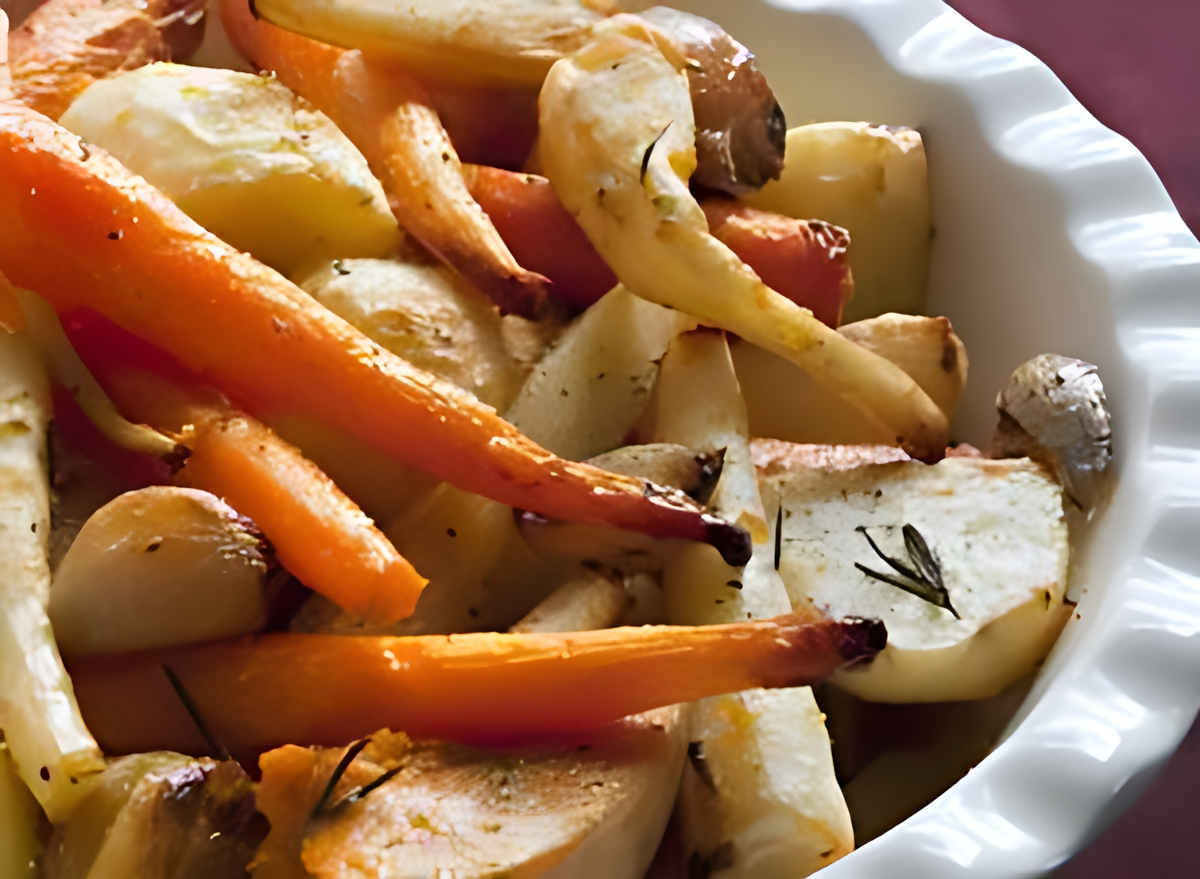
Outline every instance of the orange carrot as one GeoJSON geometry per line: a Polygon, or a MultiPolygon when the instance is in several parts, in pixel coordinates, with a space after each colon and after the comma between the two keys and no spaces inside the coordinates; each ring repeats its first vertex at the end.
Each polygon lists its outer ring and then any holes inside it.
{"type": "Polygon", "coordinates": [[[274,634],[209,645],[78,660],[69,668],[86,723],[108,753],[166,749],[196,753],[205,747],[188,715],[171,690],[162,666],[174,670],[217,740],[241,757],[285,743],[339,745],[384,727],[421,737],[494,742],[592,729],[625,715],[724,692],[815,683],[845,664],[871,658],[887,640],[882,623],[870,621],[808,623],[789,617],[703,627],[644,626],[561,634],[474,633],[444,636],[382,637],[274,634]]]}
{"type": "Polygon", "coordinates": [[[399,223],[439,257],[464,275],[506,311],[534,317],[548,306],[546,279],[521,267],[463,182],[459,158],[431,103],[426,87],[402,72],[371,65],[358,51],[337,49],[281,29],[254,17],[246,0],[222,0],[222,20],[237,49],[259,68],[275,71],[280,81],[325,112],[363,153],[383,185],[399,223]]]}
{"type": "Polygon", "coordinates": [[[74,315],[64,322],[74,345],[123,414],[179,438],[191,451],[175,480],[222,497],[239,512],[251,518],[270,541],[281,564],[307,586],[354,614],[386,626],[410,615],[426,583],[358,507],[319,468],[267,426],[229,406],[219,395],[190,387],[164,362],[153,363],[155,353],[92,315],[74,315]]]}
{"type": "Polygon", "coordinates": [[[31,13],[25,22],[12,32],[9,43],[15,99],[53,118],[58,118],[78,94],[96,80],[123,70],[129,70],[157,61],[186,59],[198,46],[203,34],[204,0],[48,0],[31,13]]]}
{"type": "Polygon", "coordinates": [[[538,446],[469,394],[418,369],[381,348],[281,276],[203,230],[160,193],[97,148],[83,149],[78,138],[27,108],[0,103],[0,155],[4,155],[4,173],[0,175],[0,269],[17,285],[39,292],[60,313],[88,306],[129,332],[169,353],[252,415],[305,414],[371,444],[401,462],[468,490],[554,518],[610,524],[657,536],[701,540],[715,545],[730,564],[744,564],[750,553],[745,530],[705,514],[682,494],[559,458],[538,446]]]}
{"type": "MultiPolygon", "coordinates": [[[[811,309],[819,320],[836,327],[853,288],[846,252],[849,236],[841,228],[815,220],[798,220],[750,208],[731,199],[713,198],[702,201],[712,234],[728,246],[769,285],[800,305],[811,309]]],[[[573,219],[562,206],[547,178],[482,166],[467,166],[464,170],[471,193],[483,207],[520,263],[549,277],[554,284],[553,293],[575,310],[583,310],[615,285],[616,278],[573,219]]]]}

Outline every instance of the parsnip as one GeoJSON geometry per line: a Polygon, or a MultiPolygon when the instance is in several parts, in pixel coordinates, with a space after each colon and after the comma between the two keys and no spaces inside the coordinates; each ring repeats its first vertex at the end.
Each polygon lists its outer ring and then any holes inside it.
{"type": "Polygon", "coordinates": [[[662,34],[632,16],[616,16],[595,26],[591,42],[551,68],[540,97],[539,158],[560,199],[622,282],[640,296],[671,306],[733,332],[801,366],[831,394],[888,429],[894,443],[922,458],[941,455],[948,427],[943,414],[901,369],[841,336],[762,282],[735,254],[710,234],[704,213],[686,186],[696,163],[694,123],[684,61],[662,34]]]}
{"type": "MultiPolygon", "coordinates": [[[[785,359],[743,340],[731,343],[731,351],[748,412],[751,436],[783,439],[799,443],[842,444],[891,444],[894,438],[879,423],[839,404],[811,377],[785,359]]],[[[952,419],[967,378],[968,362],[965,348],[947,318],[887,314],[842,326],[837,332],[855,343],[897,365],[919,385],[948,420],[952,419]]]]}
{"type": "Polygon", "coordinates": [[[61,651],[69,656],[147,649],[232,637],[256,631],[266,623],[268,608],[264,581],[269,569],[264,542],[251,523],[214,495],[196,489],[156,486],[124,493],[91,515],[54,573],[48,610],[61,651]]]}
{"type": "Polygon", "coordinates": [[[381,186],[356,148],[328,118],[275,79],[247,73],[160,63],[99,81],[80,95],[61,117],[62,125],[105,149],[171,197],[188,214],[219,237],[285,273],[319,257],[386,256],[398,246],[402,237],[381,186]]]}
{"type": "MultiPolygon", "coordinates": [[[[700,863],[722,863],[721,876],[762,878],[806,876],[850,851],[854,844],[849,814],[834,774],[828,733],[809,687],[774,691],[753,690],[705,699],[693,705],[690,729],[689,763],[677,803],[682,835],[688,853],[700,863]]],[[[790,611],[790,599],[773,564],[774,546],[755,480],[746,435],[745,412],[723,334],[693,333],[677,339],[664,361],[649,420],[655,438],[683,443],[692,447],[725,445],[725,466],[711,503],[724,514],[745,523],[758,523],[760,533],[750,563],[741,571],[723,564],[718,556],[685,546],[663,574],[669,619],[705,625],[790,611]],[[696,398],[696,387],[704,388],[704,397],[696,398]]]]}
{"type": "Polygon", "coordinates": [[[920,313],[924,308],[932,238],[926,158],[920,133],[911,128],[871,125],[864,122],[826,122],[794,127],[787,132],[784,170],[780,179],[745,197],[751,205],[799,218],[818,217],[848,229],[851,237],[849,257],[856,292],[844,311],[846,321],[857,321],[887,312],[920,313]]]}
{"type": "Polygon", "coordinates": [[[36,348],[22,335],[0,333],[0,585],[0,726],[20,776],[53,821],[67,817],[87,788],[87,778],[104,768],[100,751],[80,716],[70,680],[64,670],[45,609],[50,587],[46,545],[49,529],[49,491],[45,453],[47,425],[50,417],[49,386],[36,348]]]}

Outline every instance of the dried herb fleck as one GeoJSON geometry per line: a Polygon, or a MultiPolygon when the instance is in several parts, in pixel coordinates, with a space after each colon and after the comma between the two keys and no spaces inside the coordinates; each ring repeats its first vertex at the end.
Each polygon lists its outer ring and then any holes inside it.
{"type": "Polygon", "coordinates": [[[951,603],[948,591],[945,587],[940,563],[919,531],[912,525],[907,523],[901,528],[909,565],[885,554],[871,537],[865,526],[858,526],[855,530],[863,535],[874,553],[897,573],[899,577],[876,571],[856,562],[855,567],[865,575],[894,586],[949,612],[957,619],[962,619],[951,603]]]}
{"type": "Polygon", "coordinates": [[[171,686],[199,732],[205,741],[210,753],[222,760],[228,760],[232,757],[229,752],[220,741],[216,739],[203,719],[190,695],[187,691],[179,677],[171,667],[164,664],[162,669],[171,686]]]}

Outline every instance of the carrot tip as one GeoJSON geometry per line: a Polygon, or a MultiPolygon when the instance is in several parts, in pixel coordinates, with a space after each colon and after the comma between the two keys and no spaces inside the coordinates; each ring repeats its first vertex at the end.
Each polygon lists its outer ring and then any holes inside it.
{"type": "Polygon", "coordinates": [[[752,541],[748,532],[744,528],[711,515],[705,514],[702,518],[705,530],[704,541],[714,547],[720,554],[726,564],[740,568],[749,562],[752,552],[752,541]]]}

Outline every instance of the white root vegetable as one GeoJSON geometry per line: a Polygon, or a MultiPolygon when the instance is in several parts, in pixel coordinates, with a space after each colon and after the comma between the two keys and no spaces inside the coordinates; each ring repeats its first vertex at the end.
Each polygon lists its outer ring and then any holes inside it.
{"type": "Polygon", "coordinates": [[[61,651],[68,657],[139,650],[228,638],[260,630],[267,620],[268,606],[265,580],[270,569],[262,539],[251,523],[222,501],[205,491],[172,486],[154,486],[124,493],[98,510],[87,520],[55,572],[50,591],[49,613],[61,651]]]}
{"type": "Polygon", "coordinates": [[[46,614],[50,578],[46,547],[49,530],[49,491],[45,450],[50,408],[49,386],[36,347],[23,335],[0,333],[0,727],[22,781],[33,793],[51,820],[64,820],[86,790],[88,778],[105,767],[98,746],[83,723],[46,614]]]}
{"type": "Polygon", "coordinates": [[[621,15],[598,23],[588,44],[552,67],[541,92],[538,155],[561,201],[625,285],[640,296],[688,312],[703,321],[724,328],[801,366],[830,393],[886,427],[894,443],[924,459],[941,455],[948,434],[945,416],[905,372],[817,321],[812,314],[769,288],[730,250],[710,235],[703,212],[686,184],[696,164],[694,123],[684,60],[664,36],[637,18],[621,15]]]}
{"type": "Polygon", "coordinates": [[[615,625],[620,618],[627,602],[626,590],[618,579],[596,572],[586,572],[560,586],[510,628],[509,632],[565,632],[607,628],[615,625]]]}
{"type": "Polygon", "coordinates": [[[529,371],[526,358],[540,353],[535,325],[517,316],[501,316],[492,301],[451,270],[441,265],[371,259],[341,259],[322,265],[298,283],[317,300],[389,350],[415,364],[470,391],[481,400],[501,410],[509,406],[529,371]]]}
{"type": "MultiPolygon", "coordinates": [[[[658,371],[658,361],[677,334],[694,326],[693,318],[639,299],[618,286],[577,319],[531,373],[505,416],[541,445],[567,458],[582,460],[620,446],[644,411],[658,371]]],[[[399,635],[507,628],[563,581],[563,562],[539,557],[519,535],[511,508],[441,483],[384,526],[391,541],[430,580],[413,615],[396,630],[399,635]]],[[[327,603],[316,599],[304,607],[295,628],[306,631],[366,632],[361,621],[342,614],[327,603]]]]}
{"type": "Polygon", "coordinates": [[[752,206],[803,219],[817,217],[848,229],[851,237],[848,257],[854,277],[855,293],[844,312],[844,320],[857,321],[888,312],[917,313],[924,311],[932,236],[926,155],[920,134],[912,128],[870,125],[864,122],[825,122],[794,127],[787,132],[784,170],[780,179],[745,197],[752,206]]]}
{"type": "Polygon", "coordinates": [[[382,188],[353,144],[330,120],[275,79],[250,73],[158,63],[96,82],[74,101],[61,118],[62,125],[101,147],[167,194],[188,214],[219,237],[286,274],[322,257],[387,256],[403,239],[382,188]]]}
{"type": "MultiPolygon", "coordinates": [[[[810,687],[770,691],[753,690],[704,700],[692,706],[689,758],[677,807],[687,853],[703,863],[722,865],[720,875],[731,877],[790,877],[808,875],[853,849],[850,817],[834,774],[828,734],[810,687]]],[[[719,556],[695,545],[684,547],[663,574],[669,621],[677,623],[712,624],[791,611],[791,601],[773,564],[774,546],[758,490],[745,432],[746,418],[724,335],[706,332],[679,337],[664,360],[653,407],[646,418],[655,438],[698,447],[725,445],[725,465],[711,502],[724,516],[761,524],[750,563],[741,571],[724,565],[719,556]],[[704,397],[696,398],[696,387],[704,388],[704,397]]]]}
{"type": "Polygon", "coordinates": [[[555,60],[579,46],[586,38],[589,26],[616,4],[595,0],[495,0],[483,4],[472,0],[423,0],[402,4],[379,0],[257,0],[256,9],[267,21],[324,42],[363,50],[446,78],[537,86],[555,60]]]}
{"type": "Polygon", "coordinates": [[[911,460],[838,469],[796,466],[797,456],[778,456],[783,464],[763,472],[763,496],[784,509],[780,569],[794,605],[810,605],[828,617],[860,616],[883,619],[888,629],[888,645],[869,667],[836,672],[832,681],[863,699],[886,702],[928,702],[988,698],[1032,670],[1051,648],[1070,611],[1063,602],[1067,579],[1068,548],[1060,485],[1029,459],[948,458],[932,466],[911,460]],[[896,570],[881,554],[899,562],[920,579],[896,570]],[[913,531],[930,551],[933,561],[924,560],[913,531]],[[922,592],[924,598],[896,585],[896,581],[922,592]]]}
{"type": "MultiPolygon", "coordinates": [[[[768,437],[799,443],[834,444],[891,444],[894,440],[883,426],[831,398],[817,382],[793,364],[746,341],[731,343],[732,355],[748,410],[751,436],[768,437]]],[[[889,314],[840,326],[838,333],[898,366],[923,389],[948,420],[952,419],[967,378],[968,364],[966,351],[947,318],[889,314]]]]}

